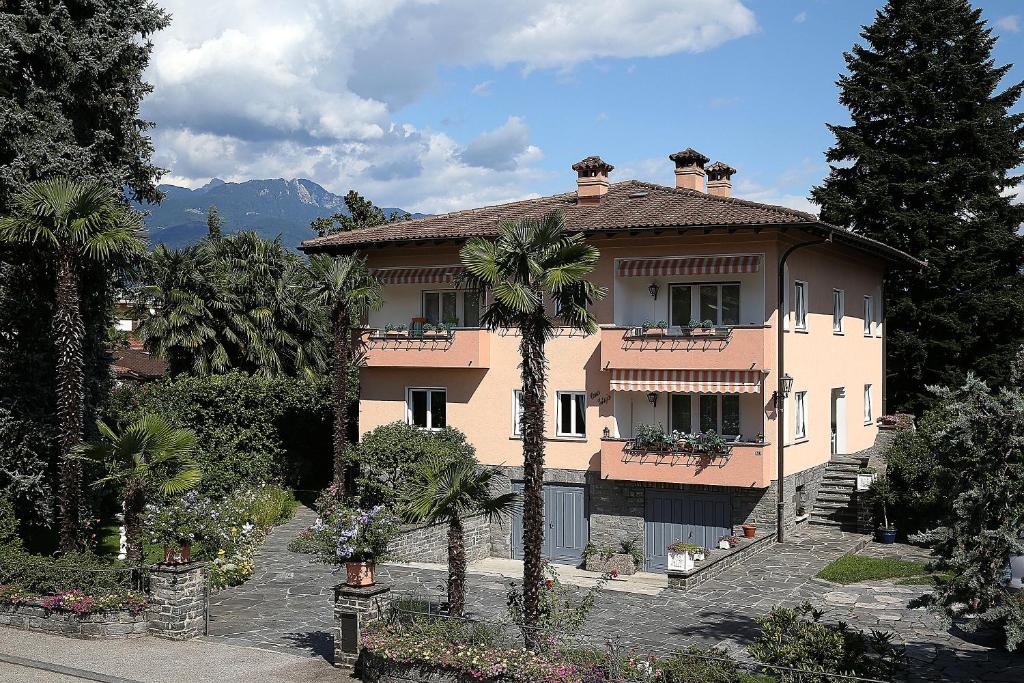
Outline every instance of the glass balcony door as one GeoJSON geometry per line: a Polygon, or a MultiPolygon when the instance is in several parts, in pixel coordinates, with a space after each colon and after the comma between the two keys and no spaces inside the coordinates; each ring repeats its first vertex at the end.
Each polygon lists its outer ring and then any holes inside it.
{"type": "Polygon", "coordinates": [[[712,324],[722,326],[739,324],[740,314],[740,283],[702,283],[700,284],[674,284],[670,286],[670,325],[684,327],[689,326],[692,322],[701,323],[710,320],[712,324]]]}

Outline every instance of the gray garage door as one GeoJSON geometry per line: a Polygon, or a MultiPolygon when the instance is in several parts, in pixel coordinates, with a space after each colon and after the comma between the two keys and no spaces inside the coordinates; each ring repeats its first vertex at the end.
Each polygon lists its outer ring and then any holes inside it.
{"type": "Polygon", "coordinates": [[[722,536],[731,534],[731,507],[729,495],[697,494],[648,489],[646,493],[645,538],[645,553],[648,571],[665,571],[667,567],[667,546],[677,541],[696,544],[708,548],[714,548],[722,536]]]}
{"type": "MultiPolygon", "coordinates": [[[[544,489],[544,510],[545,522],[543,556],[552,562],[576,566],[581,563],[583,550],[588,541],[589,534],[586,505],[586,489],[582,486],[545,484],[544,489]]],[[[522,514],[521,510],[512,517],[512,553],[514,559],[522,559],[522,514]]],[[[522,493],[524,484],[518,482],[514,484],[514,491],[522,493]]]]}

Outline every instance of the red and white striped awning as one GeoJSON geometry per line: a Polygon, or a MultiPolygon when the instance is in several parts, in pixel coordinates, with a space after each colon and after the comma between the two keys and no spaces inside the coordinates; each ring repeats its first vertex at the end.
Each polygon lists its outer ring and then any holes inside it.
{"type": "Polygon", "coordinates": [[[618,259],[616,263],[616,275],[620,277],[649,277],[691,275],[709,275],[750,273],[759,272],[761,256],[757,255],[737,255],[733,256],[700,256],[686,257],[618,259]]]}
{"type": "Polygon", "coordinates": [[[640,369],[612,369],[611,391],[637,391],[711,393],[760,393],[763,376],[761,370],[678,370],[640,369]]]}
{"type": "Polygon", "coordinates": [[[382,284],[419,284],[452,283],[464,272],[465,268],[461,265],[449,265],[445,266],[415,267],[382,268],[370,270],[382,284]]]}

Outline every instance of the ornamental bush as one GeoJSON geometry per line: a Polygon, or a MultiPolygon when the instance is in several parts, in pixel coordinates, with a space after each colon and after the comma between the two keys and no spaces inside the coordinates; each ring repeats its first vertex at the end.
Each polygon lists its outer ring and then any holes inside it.
{"type": "Polygon", "coordinates": [[[115,391],[108,418],[120,422],[126,422],[145,412],[159,413],[176,427],[187,428],[196,433],[198,449],[197,458],[204,474],[198,488],[200,493],[216,497],[226,495],[238,488],[280,479],[296,489],[318,489],[330,478],[331,428],[332,405],[329,380],[285,377],[266,378],[233,372],[228,374],[204,377],[180,376],[172,380],[138,386],[124,386],[115,391]]]}

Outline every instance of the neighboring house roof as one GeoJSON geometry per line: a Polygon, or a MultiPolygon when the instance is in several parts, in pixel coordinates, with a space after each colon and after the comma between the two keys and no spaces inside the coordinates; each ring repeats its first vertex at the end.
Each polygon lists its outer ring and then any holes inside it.
{"type": "Polygon", "coordinates": [[[304,241],[300,248],[307,252],[330,251],[346,252],[365,247],[412,242],[460,240],[475,236],[496,237],[501,221],[523,217],[538,217],[557,209],[563,210],[568,229],[588,233],[653,230],[665,228],[763,226],[785,227],[794,226],[823,235],[832,233],[834,239],[882,256],[889,260],[920,266],[922,262],[888,245],[822,222],[812,214],[782,207],[635,180],[612,183],[597,205],[580,205],[574,192],[449,213],[333,234],[304,241]]]}
{"type": "Polygon", "coordinates": [[[116,349],[112,351],[113,360],[111,368],[113,373],[120,379],[129,379],[142,380],[155,379],[163,376],[167,369],[167,362],[139,349],[128,348],[126,349],[116,349]]]}

